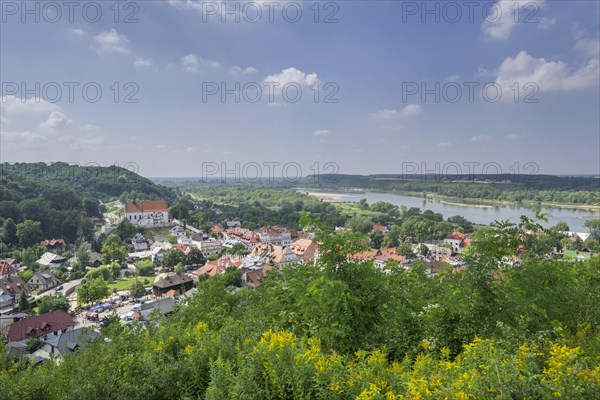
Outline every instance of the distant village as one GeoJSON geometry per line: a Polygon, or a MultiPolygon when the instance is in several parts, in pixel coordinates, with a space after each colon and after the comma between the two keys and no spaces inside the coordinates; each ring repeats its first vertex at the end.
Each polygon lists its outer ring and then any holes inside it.
{"type": "MultiPolygon", "coordinates": [[[[35,364],[50,359],[60,360],[64,355],[77,350],[88,339],[98,337],[102,322],[113,316],[123,325],[135,321],[150,322],[157,316],[168,314],[178,302],[183,304],[196,290],[197,281],[235,271],[239,273],[239,287],[257,288],[269,273],[286,265],[301,264],[316,265],[320,257],[319,243],[309,230],[295,230],[280,226],[264,226],[254,230],[245,229],[239,220],[228,220],[213,224],[204,232],[171,217],[165,199],[125,203],[120,218],[129,221],[132,225],[155,233],[151,236],[138,232],[132,237],[128,253],[120,271],[121,278],[136,276],[136,264],[142,261],[150,261],[154,267],[152,282],[145,280],[144,293],[133,295],[128,289],[113,289],[110,295],[80,310],[75,305],[76,289],[85,279],[67,279],[61,282],[53,272],[61,269],[69,271],[77,260],[73,255],[74,245],[60,238],[50,238],[40,242],[45,251],[35,263],[40,267],[26,283],[17,273],[28,270],[29,266],[22,265],[14,259],[0,260],[0,332],[11,354],[22,354],[35,364]],[[56,310],[33,316],[20,311],[20,302],[40,301],[44,296],[64,295],[72,305],[73,313],[68,310],[56,310]],[[183,269],[165,268],[162,262],[167,253],[177,251],[187,257],[193,252],[201,254],[202,264],[186,262],[183,269]]],[[[397,248],[370,249],[348,256],[353,261],[373,262],[374,267],[387,271],[393,267],[409,269],[418,261],[431,277],[449,268],[457,272],[465,268],[461,255],[473,244],[470,235],[455,230],[442,240],[430,241],[410,240],[411,256],[399,254],[397,248]]],[[[98,235],[111,235],[119,221],[109,219],[103,225],[99,218],[92,217],[98,235]]],[[[88,271],[103,264],[102,254],[89,249],[86,262],[88,271]]],[[[577,232],[564,232],[566,238],[585,243],[590,234],[577,232]]],[[[386,235],[390,227],[375,223],[371,230],[386,235]]],[[[506,261],[512,263],[519,262],[518,257],[506,261]]],[[[559,254],[547,254],[549,259],[559,254]]],[[[339,231],[347,228],[335,227],[339,231]]],[[[213,212],[220,214],[216,207],[213,212]]]]}

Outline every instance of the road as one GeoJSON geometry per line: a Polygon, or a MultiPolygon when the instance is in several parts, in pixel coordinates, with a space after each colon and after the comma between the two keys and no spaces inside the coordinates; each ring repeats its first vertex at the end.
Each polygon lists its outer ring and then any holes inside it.
{"type": "Polygon", "coordinates": [[[78,279],[67,282],[63,284],[62,285],[63,288],[61,290],[51,289],[41,294],[32,297],[36,300],[37,300],[42,297],[52,295],[57,293],[61,293],[66,296],[66,292],[72,288],[78,286],[81,282],[83,278],[79,279],[78,279]]]}

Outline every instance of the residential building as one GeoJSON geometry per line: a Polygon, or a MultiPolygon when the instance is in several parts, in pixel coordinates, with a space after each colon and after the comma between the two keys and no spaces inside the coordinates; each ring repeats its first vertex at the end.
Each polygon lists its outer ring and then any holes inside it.
{"type": "Polygon", "coordinates": [[[29,289],[26,283],[22,279],[17,276],[9,276],[4,278],[0,278],[0,296],[4,295],[2,301],[4,304],[17,303],[22,292],[29,293],[29,289]],[[9,303],[8,295],[12,298],[9,303]]]}
{"type": "MultiPolygon", "coordinates": [[[[237,227],[239,228],[230,228],[226,230],[225,234],[225,238],[229,240],[234,240],[238,241],[242,243],[251,251],[256,245],[260,243],[260,238],[258,234],[252,231],[237,227]]],[[[223,245],[227,248],[228,246],[223,245]]]]}
{"type": "Polygon", "coordinates": [[[44,314],[20,320],[10,325],[7,331],[7,338],[9,342],[21,341],[30,338],[38,338],[75,326],[75,321],[69,314],[62,310],[56,310],[44,314]]]}
{"type": "Polygon", "coordinates": [[[252,251],[249,256],[258,258],[264,264],[275,266],[283,266],[300,261],[297,255],[293,253],[289,246],[287,247],[262,243],[256,246],[252,251]]]}
{"type": "Polygon", "coordinates": [[[211,238],[211,239],[199,242],[198,247],[202,253],[205,258],[211,256],[218,254],[221,251],[223,242],[220,240],[211,238]]]}
{"type": "Polygon", "coordinates": [[[0,278],[4,278],[17,275],[17,268],[12,265],[7,261],[6,260],[2,260],[1,262],[0,260],[0,278]]]}
{"type": "Polygon", "coordinates": [[[60,255],[53,253],[49,252],[45,252],[36,262],[41,265],[48,267],[52,269],[57,269],[63,265],[65,265],[67,260],[66,258],[60,255]]]}
{"type": "Polygon", "coordinates": [[[54,274],[49,271],[41,271],[34,274],[32,278],[28,281],[28,285],[31,290],[35,289],[37,290],[44,291],[49,289],[59,284],[58,279],[54,275],[54,274]]]}
{"type": "Polygon", "coordinates": [[[147,227],[154,227],[167,226],[169,223],[168,203],[164,200],[147,200],[140,202],[127,202],[125,205],[125,219],[129,220],[132,224],[147,227]]]}
{"type": "Polygon", "coordinates": [[[79,348],[83,347],[86,341],[97,338],[101,335],[99,332],[88,327],[71,328],[67,327],[66,329],[56,331],[51,334],[44,335],[43,344],[39,350],[48,354],[49,356],[59,360],[68,354],[76,352],[79,348]]]}
{"type": "Polygon", "coordinates": [[[292,239],[291,232],[287,228],[279,226],[273,225],[275,226],[266,226],[261,228],[257,230],[257,234],[258,234],[261,242],[270,245],[284,246],[288,246],[292,243],[292,239]]]}
{"type": "Polygon", "coordinates": [[[62,252],[62,251],[66,250],[66,242],[62,239],[52,239],[48,240],[44,240],[39,243],[44,247],[46,251],[58,251],[62,252]]]}
{"type": "Polygon", "coordinates": [[[315,263],[318,258],[318,244],[310,239],[298,239],[290,245],[290,249],[298,258],[300,263],[306,264],[311,263],[315,263]]]}
{"type": "Polygon", "coordinates": [[[147,238],[143,235],[140,233],[136,233],[132,239],[131,242],[133,246],[135,252],[144,251],[149,249],[149,242],[147,238]]]}
{"type": "Polygon", "coordinates": [[[162,296],[171,290],[174,290],[181,293],[190,289],[194,286],[193,279],[188,276],[183,274],[169,273],[165,278],[158,280],[154,283],[152,287],[153,293],[157,296],[162,296]]]}

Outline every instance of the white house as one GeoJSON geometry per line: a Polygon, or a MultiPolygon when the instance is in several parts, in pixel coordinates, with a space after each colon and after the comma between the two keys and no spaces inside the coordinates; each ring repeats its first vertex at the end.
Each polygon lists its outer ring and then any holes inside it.
{"type": "Polygon", "coordinates": [[[132,224],[147,227],[154,227],[165,226],[169,224],[168,203],[164,200],[148,200],[140,202],[127,202],[125,205],[125,219],[129,220],[132,224]]]}

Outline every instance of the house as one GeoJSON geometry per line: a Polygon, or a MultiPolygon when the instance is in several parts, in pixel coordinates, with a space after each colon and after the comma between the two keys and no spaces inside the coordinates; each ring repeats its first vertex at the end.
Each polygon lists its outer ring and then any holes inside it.
{"type": "Polygon", "coordinates": [[[208,231],[209,235],[210,235],[214,237],[222,237],[224,233],[223,229],[219,226],[217,225],[213,225],[215,226],[210,227],[208,231]]]}
{"type": "Polygon", "coordinates": [[[380,254],[376,255],[374,261],[374,265],[379,268],[384,270],[388,267],[388,263],[394,262],[401,266],[407,263],[406,257],[398,254],[397,253],[395,248],[389,248],[385,249],[381,249],[379,252],[380,254]]]}
{"type": "Polygon", "coordinates": [[[67,259],[60,255],[49,252],[45,252],[41,257],[41,258],[36,261],[40,265],[48,267],[52,269],[57,269],[66,263],[67,259]]]}
{"type": "Polygon", "coordinates": [[[261,242],[270,245],[285,246],[289,246],[292,242],[291,232],[287,228],[274,225],[276,226],[266,226],[261,228],[257,230],[257,233],[261,242]]]}
{"type": "Polygon", "coordinates": [[[44,335],[43,344],[39,349],[48,354],[49,356],[57,359],[61,359],[68,354],[74,353],[85,344],[86,341],[97,338],[101,335],[98,331],[85,327],[80,327],[73,329],[68,327],[63,330],[58,330],[50,334],[44,335]]]}
{"type": "Polygon", "coordinates": [[[92,251],[88,253],[89,260],[88,261],[88,265],[95,267],[102,265],[102,256],[99,252],[92,251]]]}
{"type": "Polygon", "coordinates": [[[205,265],[197,270],[197,275],[203,275],[214,276],[219,275],[225,272],[228,268],[232,268],[239,269],[243,263],[240,257],[232,256],[224,256],[217,260],[212,261],[208,261],[205,265]]]}
{"type": "Polygon", "coordinates": [[[140,233],[136,233],[134,237],[132,238],[131,242],[133,246],[135,252],[144,251],[149,249],[149,242],[147,238],[143,235],[140,233]]]}
{"type": "Polygon", "coordinates": [[[8,300],[8,296],[12,296],[12,303],[18,303],[21,293],[24,292],[28,294],[29,290],[28,286],[22,279],[17,276],[9,276],[4,278],[0,278],[0,296],[3,295],[3,301],[5,304],[8,300]]]}
{"type": "MultiPolygon", "coordinates": [[[[143,320],[148,320],[153,312],[157,312],[161,315],[165,315],[171,313],[173,309],[176,302],[173,297],[167,297],[159,299],[141,304],[140,314],[143,320]]],[[[176,294],[179,294],[178,290],[176,294]]]]}
{"type": "Polygon", "coordinates": [[[159,227],[168,225],[169,221],[168,204],[166,200],[147,200],[140,202],[127,202],[125,205],[125,219],[129,220],[132,224],[147,227],[159,227]]]}
{"type": "Polygon", "coordinates": [[[12,276],[16,276],[17,272],[17,268],[12,265],[7,261],[6,260],[2,260],[1,262],[0,260],[0,278],[4,278],[12,276]]]}
{"type": "Polygon", "coordinates": [[[0,315],[0,333],[1,333],[5,332],[6,328],[11,325],[11,324],[29,316],[25,313],[14,313],[12,314],[4,314],[0,315]]]}
{"type": "Polygon", "coordinates": [[[62,239],[52,239],[50,240],[44,240],[39,243],[44,247],[44,249],[47,251],[53,250],[62,252],[66,250],[66,242],[62,239]]]}
{"type": "Polygon", "coordinates": [[[169,273],[165,278],[155,281],[152,287],[153,294],[157,296],[162,296],[166,294],[169,290],[175,290],[181,293],[190,289],[194,286],[193,279],[188,276],[183,274],[169,273]]]}
{"type": "MultiPolygon", "coordinates": [[[[260,238],[258,234],[247,229],[236,227],[238,228],[230,228],[226,230],[225,234],[225,238],[229,241],[234,240],[242,243],[251,251],[256,245],[260,243],[260,238]]],[[[232,247],[235,242],[230,246],[232,247]]],[[[224,247],[230,247],[224,245],[224,247]]]]}
{"type": "Polygon", "coordinates": [[[289,246],[287,247],[262,243],[256,246],[252,251],[249,256],[258,258],[264,264],[275,266],[282,266],[297,262],[299,259],[297,255],[293,253],[289,246]]]}
{"type": "Polygon", "coordinates": [[[170,230],[170,234],[176,238],[186,237],[187,236],[186,231],[183,227],[179,226],[175,226],[170,230]]]}
{"type": "Polygon", "coordinates": [[[39,338],[75,326],[75,321],[69,314],[62,310],[56,310],[44,314],[20,320],[10,325],[7,331],[7,336],[8,342],[15,342],[30,338],[39,338]]]}
{"type": "Polygon", "coordinates": [[[238,220],[226,220],[225,223],[228,229],[229,228],[237,228],[241,227],[241,222],[238,220]]]}
{"type": "Polygon", "coordinates": [[[290,249],[298,258],[301,263],[306,264],[311,263],[315,263],[318,258],[318,247],[317,243],[309,239],[298,239],[290,245],[290,249]]]}
{"type": "Polygon", "coordinates": [[[198,247],[202,253],[204,257],[212,256],[218,254],[221,250],[223,241],[212,238],[211,239],[199,242],[198,247]]]}
{"type": "Polygon", "coordinates": [[[452,252],[457,253],[461,252],[461,248],[465,246],[463,246],[463,241],[467,238],[466,235],[458,231],[455,231],[448,235],[444,238],[443,242],[451,245],[452,247],[452,252]]]}
{"type": "Polygon", "coordinates": [[[371,232],[376,233],[374,232],[379,232],[385,235],[389,232],[389,229],[384,225],[376,223],[376,224],[373,225],[372,230],[371,232]]]}
{"type": "Polygon", "coordinates": [[[38,290],[43,291],[47,290],[59,284],[58,279],[49,271],[42,271],[33,275],[33,276],[27,283],[30,289],[34,289],[38,290]]]}

